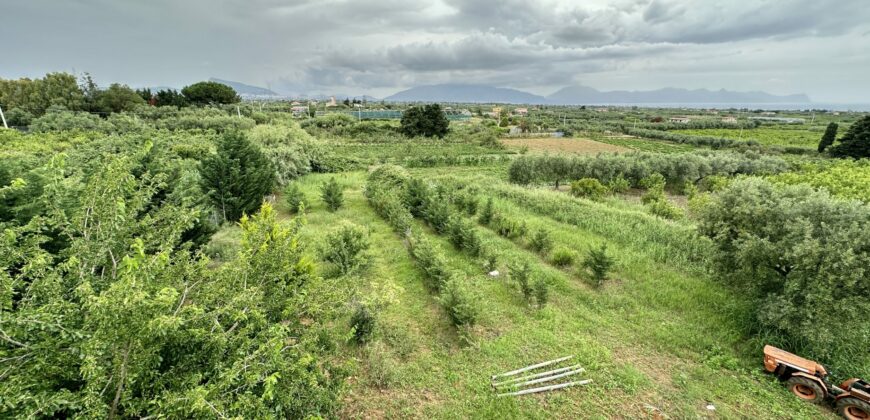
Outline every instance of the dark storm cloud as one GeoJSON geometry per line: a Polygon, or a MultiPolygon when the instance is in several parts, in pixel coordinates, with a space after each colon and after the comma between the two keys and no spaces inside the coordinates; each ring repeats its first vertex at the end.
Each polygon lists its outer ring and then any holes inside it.
{"type": "Polygon", "coordinates": [[[824,91],[851,98],[868,91],[868,85],[853,86],[863,69],[870,68],[870,56],[864,47],[870,39],[870,9],[863,0],[816,1],[804,0],[691,1],[665,0],[501,0],[493,3],[476,0],[411,1],[407,0],[31,0],[6,2],[0,11],[0,35],[8,42],[0,67],[0,77],[38,76],[46,71],[91,71],[100,82],[122,81],[135,85],[180,85],[212,76],[271,86],[290,92],[353,90],[378,94],[421,83],[478,82],[525,88],[542,93],[564,85],[587,82],[610,88],[655,88],[678,81],[688,87],[743,89],[780,89],[781,93],[813,91],[822,75],[838,62],[850,65],[836,69],[840,78],[853,84],[826,82],[824,91]],[[763,80],[778,80],[772,88],[763,80]]]}

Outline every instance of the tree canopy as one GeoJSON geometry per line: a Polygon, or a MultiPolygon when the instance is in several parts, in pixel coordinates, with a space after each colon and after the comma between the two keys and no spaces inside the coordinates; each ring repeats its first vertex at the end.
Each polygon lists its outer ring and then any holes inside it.
{"type": "Polygon", "coordinates": [[[217,104],[225,104],[238,103],[240,99],[235,90],[231,87],[217,82],[206,81],[197,83],[187,86],[182,89],[182,93],[186,99],[191,103],[202,105],[217,104]]]}
{"type": "Polygon", "coordinates": [[[401,130],[404,135],[411,137],[421,136],[428,137],[442,137],[446,135],[448,131],[449,121],[439,105],[437,104],[431,104],[420,107],[418,106],[411,107],[404,112],[401,121],[401,130]]]}
{"type": "Polygon", "coordinates": [[[840,138],[838,143],[829,149],[831,155],[835,157],[848,157],[857,159],[864,158],[870,158],[870,116],[865,116],[852,125],[844,136],[840,138]]]}

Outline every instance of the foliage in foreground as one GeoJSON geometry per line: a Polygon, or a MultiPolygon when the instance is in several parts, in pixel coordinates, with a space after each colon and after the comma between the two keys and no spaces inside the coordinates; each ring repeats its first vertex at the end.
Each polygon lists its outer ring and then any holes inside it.
{"type": "MultiPolygon", "coordinates": [[[[196,212],[155,198],[159,182],[146,172],[135,178],[136,162],[127,156],[107,162],[104,170],[79,187],[74,177],[65,177],[62,166],[47,168],[50,176],[41,196],[34,197],[48,209],[45,217],[34,217],[24,224],[5,223],[0,248],[0,356],[5,361],[0,384],[0,417],[224,417],[303,417],[311,415],[328,415],[336,410],[344,372],[318,359],[314,333],[319,325],[302,325],[301,318],[328,320],[330,308],[309,297],[335,293],[323,288],[306,258],[295,230],[278,225],[270,205],[252,218],[242,217],[242,250],[234,263],[217,270],[208,269],[208,260],[182,246],[184,232],[197,220],[196,212]],[[69,241],[54,254],[47,252],[48,234],[58,234],[69,241]]],[[[0,189],[0,196],[25,185],[21,181],[0,189]]]]}
{"type": "Polygon", "coordinates": [[[836,160],[804,165],[798,171],[779,174],[768,178],[778,184],[808,184],[814,187],[826,189],[833,195],[847,199],[861,200],[865,203],[870,203],[870,160],[866,159],[859,160],[836,160]]]}
{"type": "Polygon", "coordinates": [[[805,185],[779,187],[758,178],[736,180],[714,198],[701,213],[700,231],[713,240],[718,250],[717,260],[721,278],[757,300],[754,329],[761,334],[777,337],[779,344],[830,362],[844,371],[859,373],[870,366],[866,349],[870,346],[870,337],[867,333],[866,313],[870,313],[870,285],[868,269],[870,263],[870,208],[858,202],[833,199],[825,192],[816,191],[805,185]]]}

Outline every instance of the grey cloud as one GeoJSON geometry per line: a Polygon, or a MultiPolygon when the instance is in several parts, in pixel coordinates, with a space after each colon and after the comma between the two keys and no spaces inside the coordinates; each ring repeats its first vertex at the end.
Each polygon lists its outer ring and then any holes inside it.
{"type": "Polygon", "coordinates": [[[493,3],[476,0],[124,0],[25,0],[6,2],[0,14],[0,36],[11,41],[5,48],[0,77],[38,76],[46,71],[90,71],[102,83],[120,81],[135,85],[181,85],[213,76],[261,85],[272,84],[294,92],[355,89],[361,92],[384,92],[423,83],[475,82],[527,88],[538,92],[588,80],[601,84],[632,84],[627,88],[662,87],[679,73],[681,82],[702,87],[739,89],[756,73],[768,80],[779,73],[783,93],[805,91],[818,99],[826,96],[814,91],[812,80],[834,71],[824,63],[839,63],[834,81],[823,84],[833,97],[865,98],[870,86],[862,75],[870,59],[865,47],[870,37],[870,10],[863,0],[748,0],[739,2],[722,0],[501,0],[493,3]]]}

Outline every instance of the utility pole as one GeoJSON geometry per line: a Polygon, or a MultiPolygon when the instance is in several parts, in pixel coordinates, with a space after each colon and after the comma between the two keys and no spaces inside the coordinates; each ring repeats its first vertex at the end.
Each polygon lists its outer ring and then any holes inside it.
{"type": "Polygon", "coordinates": [[[3,124],[4,128],[8,129],[7,120],[6,122],[5,116],[2,109],[2,106],[0,106],[0,119],[2,119],[3,124]]]}
{"type": "Polygon", "coordinates": [[[240,109],[240,108],[237,104],[237,114],[238,118],[241,118],[240,109]]]}

